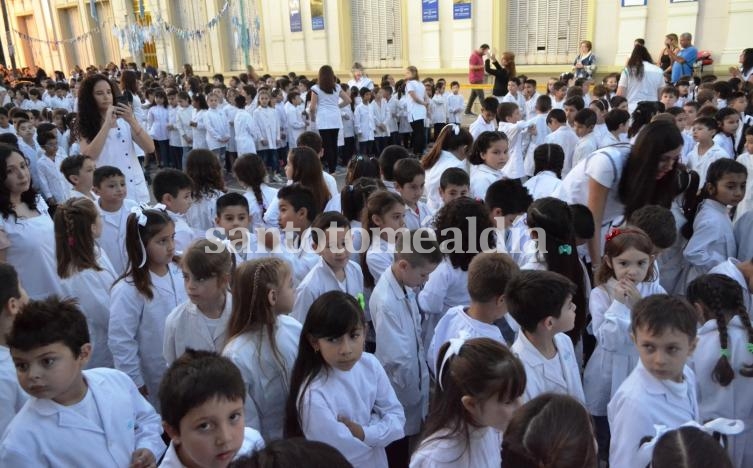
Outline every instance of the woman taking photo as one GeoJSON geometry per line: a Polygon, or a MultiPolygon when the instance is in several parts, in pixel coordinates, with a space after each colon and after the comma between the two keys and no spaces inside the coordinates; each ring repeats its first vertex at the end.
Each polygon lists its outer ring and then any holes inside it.
{"type": "Polygon", "coordinates": [[[116,166],[124,173],[127,190],[126,197],[141,203],[148,203],[150,199],[149,191],[136,150],[136,144],[149,154],[154,151],[154,142],[137,120],[130,105],[121,102],[115,103],[117,92],[115,87],[104,75],[98,74],[89,77],[84,80],[79,91],[78,104],[80,118],[78,119],[81,153],[90,156],[98,166],[116,166]]]}

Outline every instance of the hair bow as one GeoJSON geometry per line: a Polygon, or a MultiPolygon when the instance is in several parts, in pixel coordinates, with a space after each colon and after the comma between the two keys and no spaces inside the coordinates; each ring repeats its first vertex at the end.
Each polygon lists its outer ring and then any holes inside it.
{"type": "Polygon", "coordinates": [[[662,425],[653,425],[656,433],[652,439],[642,444],[638,450],[636,466],[646,466],[650,464],[655,446],[664,434],[672,430],[679,429],[683,427],[695,427],[709,434],[717,433],[725,435],[735,435],[741,433],[745,428],[743,421],[735,419],[716,418],[702,425],[695,421],[689,421],[676,428],[672,428],[662,425]]]}
{"type": "Polygon", "coordinates": [[[563,244],[558,247],[558,253],[561,255],[571,255],[572,253],[572,246],[568,244],[563,244]]]}
{"type": "Polygon", "coordinates": [[[163,211],[167,211],[167,206],[161,203],[157,203],[151,207],[151,209],[163,211]]]}
{"type": "Polygon", "coordinates": [[[131,209],[131,213],[136,215],[136,218],[139,225],[143,227],[146,226],[147,222],[147,218],[141,206],[136,206],[131,209]]]}
{"type": "Polygon", "coordinates": [[[358,293],[356,296],[356,298],[361,308],[365,311],[366,306],[365,297],[363,293],[358,293]]]}
{"type": "Polygon", "coordinates": [[[449,346],[444,356],[440,366],[438,370],[437,379],[440,389],[444,390],[442,383],[442,378],[444,369],[450,358],[454,356],[458,355],[462,347],[466,340],[463,338],[455,338],[449,340],[449,346]]]}
{"type": "Polygon", "coordinates": [[[455,123],[452,123],[448,125],[450,125],[453,131],[456,136],[460,134],[460,127],[459,125],[455,123]]]}
{"type": "Polygon", "coordinates": [[[618,228],[613,228],[606,236],[606,241],[608,242],[610,241],[621,234],[622,234],[622,231],[618,228]]]}

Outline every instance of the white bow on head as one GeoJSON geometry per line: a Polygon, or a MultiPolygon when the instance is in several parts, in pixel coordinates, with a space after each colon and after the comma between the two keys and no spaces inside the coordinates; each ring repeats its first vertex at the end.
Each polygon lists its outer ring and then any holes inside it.
{"type": "Polygon", "coordinates": [[[463,338],[455,338],[449,340],[449,346],[444,356],[440,366],[438,370],[437,379],[440,389],[444,390],[442,383],[442,378],[444,369],[448,362],[451,357],[458,355],[462,347],[466,340],[463,338]]]}
{"type": "Polygon", "coordinates": [[[147,218],[145,214],[144,213],[144,208],[141,206],[137,206],[132,208],[130,212],[131,214],[135,214],[138,224],[143,227],[146,226],[147,222],[147,218]]]}
{"type": "Polygon", "coordinates": [[[163,211],[167,211],[167,206],[161,203],[157,203],[151,207],[151,209],[163,211]]]}

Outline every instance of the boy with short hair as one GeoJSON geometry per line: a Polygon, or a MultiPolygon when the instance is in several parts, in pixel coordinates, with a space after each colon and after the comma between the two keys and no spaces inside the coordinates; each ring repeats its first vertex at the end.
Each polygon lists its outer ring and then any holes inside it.
{"type": "Polygon", "coordinates": [[[715,141],[714,137],[717,133],[718,129],[717,121],[711,117],[699,117],[693,124],[693,138],[696,144],[687,157],[687,168],[698,173],[699,177],[699,187],[704,187],[705,185],[707,171],[711,164],[717,160],[729,157],[726,150],[715,141]]]}
{"type": "Polygon", "coordinates": [[[293,282],[296,287],[318,261],[320,257],[311,250],[312,240],[311,226],[314,220],[319,214],[319,209],[316,205],[313,193],[307,188],[298,183],[294,183],[280,189],[277,194],[280,212],[279,221],[279,228],[283,233],[284,239],[280,246],[275,246],[268,234],[265,240],[268,249],[272,248],[281,257],[290,263],[293,274],[293,282]]]}
{"type": "Polygon", "coordinates": [[[339,290],[347,293],[356,298],[363,298],[364,285],[362,271],[360,265],[350,259],[350,254],[347,249],[346,237],[350,235],[350,223],[342,214],[335,212],[326,212],[319,215],[313,222],[311,226],[311,236],[312,246],[320,259],[313,265],[297,287],[295,301],[291,316],[297,319],[300,323],[304,323],[310,307],[316,298],[329,291],[339,290]]]}
{"type": "Polygon", "coordinates": [[[436,239],[421,235],[421,231],[412,231],[397,236],[393,263],[380,277],[373,290],[369,303],[369,307],[376,338],[375,356],[383,366],[396,394],[404,409],[406,419],[404,427],[405,438],[392,443],[386,448],[389,460],[397,462],[393,466],[406,466],[409,456],[409,440],[420,433],[428,407],[430,380],[426,354],[424,347],[421,320],[416,291],[423,285],[442,260],[442,253],[436,239]]]}
{"type": "Polygon", "coordinates": [[[249,230],[251,223],[250,206],[245,196],[236,192],[228,192],[217,199],[215,224],[223,230],[223,243],[235,257],[235,263],[236,267],[242,263],[252,259],[256,256],[264,256],[264,252],[259,250],[255,233],[249,230]]]}
{"type": "Polygon", "coordinates": [[[236,457],[249,455],[264,448],[264,442],[259,432],[244,425],[244,401],[246,397],[245,387],[240,371],[231,361],[213,352],[188,349],[183,355],[173,362],[164,375],[159,390],[162,415],[162,425],[171,442],[160,464],[160,468],[182,468],[186,466],[225,467],[236,457]],[[196,430],[194,426],[197,421],[213,421],[217,423],[202,426],[200,438],[192,434],[196,430]],[[219,445],[215,440],[224,442],[219,445]]]}
{"type": "Polygon", "coordinates": [[[29,299],[27,294],[21,285],[15,268],[7,263],[0,263],[0,434],[4,432],[17,412],[21,410],[28,397],[19,384],[16,374],[16,370],[6,343],[6,336],[11,330],[14,319],[29,299]]]}
{"type": "Polygon", "coordinates": [[[462,112],[464,108],[464,101],[463,96],[459,94],[460,84],[456,81],[452,81],[450,84],[450,90],[451,92],[447,99],[448,113],[448,122],[458,124],[462,123],[462,112]]]}
{"type": "Polygon", "coordinates": [[[573,120],[572,128],[579,140],[574,150],[572,158],[569,162],[566,158],[563,165],[563,173],[566,173],[581,160],[585,158],[598,149],[599,145],[597,135],[593,132],[597,121],[597,117],[595,112],[589,108],[577,112],[573,120]]]}
{"type": "Polygon", "coordinates": [[[546,120],[547,125],[551,133],[544,138],[545,143],[557,144],[562,147],[565,155],[565,162],[563,165],[562,179],[566,176],[567,172],[563,167],[571,167],[566,164],[572,161],[574,152],[579,140],[577,136],[571,127],[567,125],[566,113],[562,110],[553,108],[548,114],[546,120]]]}
{"type": "Polygon", "coordinates": [[[190,177],[180,170],[171,168],[160,169],[153,178],[152,185],[154,196],[158,203],[165,205],[167,213],[175,225],[175,250],[178,254],[186,250],[193,240],[201,237],[204,233],[195,231],[188,223],[186,219],[186,214],[192,203],[192,182],[190,177]]]}
{"type": "Polygon", "coordinates": [[[165,448],[161,438],[160,417],[139,392],[132,380],[124,373],[117,370],[102,368],[84,370],[92,351],[86,319],[72,299],[62,300],[52,297],[45,300],[31,301],[15,319],[7,340],[21,386],[31,397],[10,424],[0,447],[0,466],[17,467],[64,466],[117,466],[144,467],[155,466],[165,448]]]}
{"type": "Polygon", "coordinates": [[[439,192],[442,202],[442,206],[457,198],[469,196],[470,184],[470,178],[467,172],[460,168],[454,167],[447,169],[441,174],[439,192]]]}
{"type": "Polygon", "coordinates": [[[518,77],[510,77],[508,81],[508,93],[501,99],[500,103],[510,102],[517,104],[521,112],[522,119],[525,119],[528,114],[527,112],[526,101],[523,93],[519,91],[522,83],[518,77]]]}
{"type": "Polygon", "coordinates": [[[503,179],[491,184],[487,190],[484,202],[490,212],[491,221],[496,226],[497,252],[508,253],[519,266],[525,264],[527,256],[524,251],[524,246],[529,239],[527,221],[527,211],[533,200],[532,196],[519,180],[503,179]]]}
{"type": "Polygon", "coordinates": [[[654,434],[657,424],[672,430],[689,421],[699,421],[695,374],[686,364],[696,345],[697,339],[698,316],[693,306],[683,299],[661,294],[642,299],[632,308],[630,325],[632,339],[639,353],[640,361],[612,398],[608,406],[608,419],[612,434],[609,455],[610,466],[614,468],[637,467],[636,458],[643,437],[654,434]]]}
{"type": "Polygon", "coordinates": [[[170,167],[182,168],[183,141],[178,127],[177,118],[179,109],[178,100],[178,92],[171,88],[166,93],[168,104],[168,123],[167,127],[168,133],[169,155],[170,167]]]}
{"type": "Polygon", "coordinates": [[[572,301],[576,289],[574,284],[564,276],[550,271],[524,270],[509,281],[505,293],[505,300],[510,313],[522,328],[511,348],[523,363],[527,378],[524,400],[528,401],[543,393],[549,392],[569,395],[584,404],[585,400],[579,368],[571,339],[564,333],[573,329],[575,317],[575,306],[572,301]]]}
{"type": "MultiPolygon", "coordinates": [[[[536,80],[532,79],[526,79],[523,84],[523,96],[525,101],[526,109],[526,115],[531,116],[536,115],[536,108],[538,99],[540,96],[536,89],[537,88],[537,84],[536,80]]],[[[551,99],[550,101],[550,109],[551,107],[551,99]]]]}
{"type": "Polygon", "coordinates": [[[107,255],[117,275],[123,274],[127,266],[128,257],[125,248],[125,243],[127,219],[132,208],[139,206],[137,202],[130,199],[126,199],[127,191],[124,174],[115,166],[101,166],[94,170],[93,179],[93,191],[99,197],[97,205],[103,220],[103,231],[98,241],[100,246],[107,255]]]}
{"type": "Polygon", "coordinates": [[[507,284],[520,270],[510,256],[502,253],[484,252],[475,256],[469,265],[468,274],[468,290],[471,303],[450,308],[436,325],[433,337],[429,346],[427,359],[431,366],[432,372],[436,375],[436,360],[440,347],[452,338],[469,338],[488,337],[508,346],[515,340],[513,334],[509,343],[495,323],[504,319],[508,311],[504,295],[507,284]]]}
{"type": "Polygon", "coordinates": [[[425,177],[425,172],[417,159],[409,158],[405,158],[396,162],[394,168],[395,185],[398,192],[406,203],[405,218],[405,225],[408,230],[414,230],[423,226],[427,219],[431,217],[431,213],[426,204],[420,201],[424,191],[425,177]]]}
{"type": "Polygon", "coordinates": [[[660,94],[660,103],[664,104],[665,110],[676,106],[678,102],[679,97],[679,93],[677,89],[673,86],[669,85],[661,89],[660,94]]]}
{"type": "Polygon", "coordinates": [[[629,125],[630,115],[628,111],[620,109],[612,109],[605,115],[604,122],[607,128],[608,132],[602,140],[600,144],[601,147],[628,141],[626,137],[629,125]]]}
{"type": "Polygon", "coordinates": [[[581,96],[574,96],[565,100],[563,104],[563,109],[565,113],[566,117],[567,125],[572,128],[574,124],[574,118],[577,113],[585,108],[585,102],[581,96]]]}
{"type": "Polygon", "coordinates": [[[19,118],[15,126],[18,139],[18,148],[29,162],[29,166],[33,187],[38,190],[40,189],[39,184],[38,159],[43,150],[34,137],[35,133],[35,129],[33,123],[29,120],[25,118],[19,118]]]}
{"type": "Polygon", "coordinates": [[[14,126],[10,123],[9,119],[8,110],[3,107],[0,107],[0,134],[9,133],[16,133],[14,126]]]}
{"type": "Polygon", "coordinates": [[[97,201],[97,196],[92,192],[93,184],[93,175],[95,168],[95,163],[89,156],[83,155],[72,155],[62,161],[60,170],[64,177],[73,187],[70,192],[69,198],[86,197],[93,201],[97,201]]]}
{"type": "Polygon", "coordinates": [[[552,109],[557,109],[564,110],[564,104],[565,98],[567,91],[567,84],[562,81],[557,81],[552,84],[552,109]]]}
{"type": "Polygon", "coordinates": [[[407,149],[399,145],[390,145],[383,150],[378,159],[380,175],[386,189],[396,194],[400,194],[396,188],[394,172],[395,164],[400,160],[410,157],[410,154],[407,149]]]}
{"type": "Polygon", "coordinates": [[[469,130],[474,140],[482,133],[486,131],[497,131],[497,122],[495,118],[497,114],[497,108],[499,104],[498,100],[494,97],[486,97],[481,104],[482,109],[480,114],[474,122],[470,125],[469,130]]]}
{"type": "Polygon", "coordinates": [[[535,127],[535,123],[523,120],[521,111],[518,104],[508,102],[504,102],[498,105],[497,114],[497,119],[499,123],[498,130],[508,136],[509,159],[501,171],[503,177],[510,179],[519,179],[525,176],[524,162],[523,143],[524,136],[528,136],[528,132],[535,127]]]}
{"type": "Polygon", "coordinates": [[[61,161],[57,158],[58,144],[56,135],[52,131],[38,135],[37,141],[43,149],[42,154],[37,162],[37,169],[39,177],[38,183],[42,195],[49,206],[53,207],[66,201],[71,188],[60,170],[60,165],[61,161]]]}

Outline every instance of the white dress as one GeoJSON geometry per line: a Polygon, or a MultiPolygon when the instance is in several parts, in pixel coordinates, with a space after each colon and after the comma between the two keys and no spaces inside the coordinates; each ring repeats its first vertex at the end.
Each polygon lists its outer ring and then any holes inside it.
{"type": "Polygon", "coordinates": [[[97,167],[112,166],[119,168],[124,173],[127,190],[127,197],[139,203],[149,203],[150,199],[149,191],[141,165],[138,159],[137,146],[132,140],[131,127],[125,120],[118,118],[116,127],[109,130],[106,141],[96,161],[97,167]]]}

